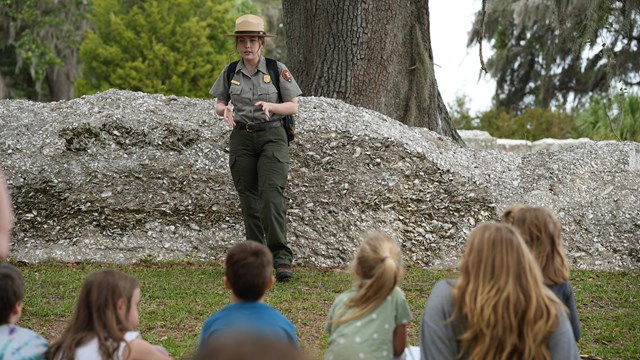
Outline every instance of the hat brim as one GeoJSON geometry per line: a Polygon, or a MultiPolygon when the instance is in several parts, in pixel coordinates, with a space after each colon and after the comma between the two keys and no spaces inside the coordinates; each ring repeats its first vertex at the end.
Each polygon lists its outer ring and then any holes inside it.
{"type": "Polygon", "coordinates": [[[233,37],[276,37],[275,35],[263,33],[252,33],[249,32],[245,33],[240,33],[228,34],[224,34],[224,36],[233,37]]]}

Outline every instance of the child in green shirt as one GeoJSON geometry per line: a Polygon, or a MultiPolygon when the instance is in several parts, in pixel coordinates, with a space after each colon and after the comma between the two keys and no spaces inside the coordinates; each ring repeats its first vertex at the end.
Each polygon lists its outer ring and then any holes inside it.
{"type": "Polygon", "coordinates": [[[406,345],[407,325],[412,317],[405,295],[398,285],[402,269],[401,264],[400,247],[386,235],[376,234],[366,238],[361,245],[354,263],[354,272],[358,279],[356,286],[338,296],[330,310],[326,330],[330,333],[329,346],[324,360],[355,359],[388,360],[403,354],[406,345]]]}

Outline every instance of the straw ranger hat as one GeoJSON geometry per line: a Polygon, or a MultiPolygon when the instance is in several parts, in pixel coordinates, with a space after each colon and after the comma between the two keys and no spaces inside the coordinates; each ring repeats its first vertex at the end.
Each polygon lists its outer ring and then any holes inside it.
{"type": "Polygon", "coordinates": [[[235,32],[232,34],[225,34],[225,36],[231,36],[235,37],[246,36],[273,37],[276,35],[267,34],[264,29],[264,23],[263,19],[257,16],[253,15],[244,15],[239,17],[236,21],[235,26],[235,32]]]}

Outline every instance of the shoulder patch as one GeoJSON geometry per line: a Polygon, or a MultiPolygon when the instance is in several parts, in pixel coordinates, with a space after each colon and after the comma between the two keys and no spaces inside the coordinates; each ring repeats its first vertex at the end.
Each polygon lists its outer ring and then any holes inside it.
{"type": "Polygon", "coordinates": [[[287,81],[290,82],[291,82],[293,78],[291,74],[288,69],[287,69],[282,72],[282,78],[287,81]]]}

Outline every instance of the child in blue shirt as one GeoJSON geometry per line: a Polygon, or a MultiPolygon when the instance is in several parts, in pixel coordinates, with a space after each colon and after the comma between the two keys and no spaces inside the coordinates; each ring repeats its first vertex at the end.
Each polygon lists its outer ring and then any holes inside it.
{"type": "Polygon", "coordinates": [[[208,318],[204,323],[201,334],[199,348],[210,338],[231,333],[251,333],[275,337],[298,348],[298,341],[294,325],[288,319],[275,309],[263,302],[265,292],[272,287],[275,281],[272,271],[273,256],[267,247],[255,241],[244,241],[232,247],[228,252],[225,263],[224,286],[232,291],[232,303],[228,305],[208,318]]]}

